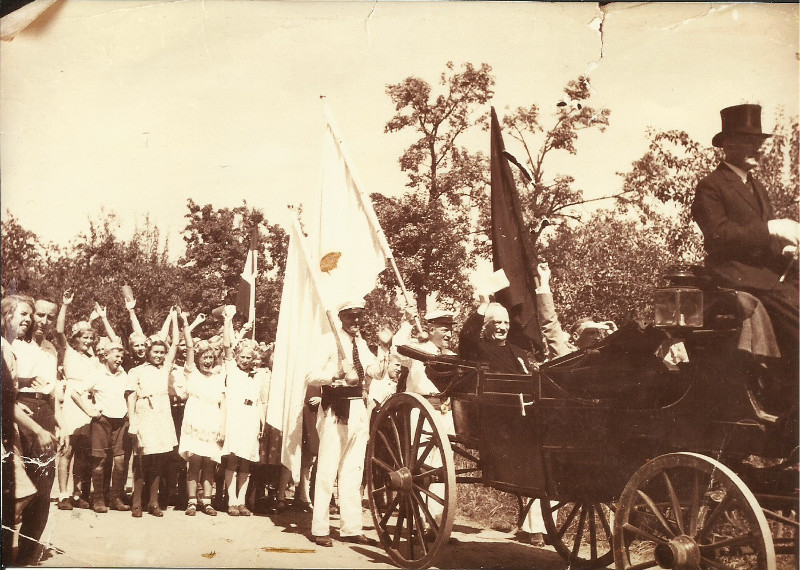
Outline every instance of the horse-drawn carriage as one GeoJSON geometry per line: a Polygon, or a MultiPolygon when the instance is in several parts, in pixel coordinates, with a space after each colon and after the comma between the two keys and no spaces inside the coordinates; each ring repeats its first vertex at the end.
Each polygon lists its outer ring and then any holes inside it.
{"type": "Polygon", "coordinates": [[[435,402],[411,393],[397,393],[382,406],[372,428],[367,455],[368,496],[380,542],[395,563],[404,567],[429,567],[448,542],[456,509],[456,483],[478,483],[522,497],[539,498],[549,541],[570,566],[603,567],[615,562],[617,568],[776,568],[776,556],[796,567],[798,543],[798,458],[796,370],[786,386],[743,347],[743,330],[751,330],[737,292],[715,288],[696,271],[673,274],[669,287],[656,291],[656,323],[644,328],[632,323],[592,347],[546,363],[531,375],[493,374],[485,365],[405,351],[426,362],[428,374],[442,391],[435,402]],[[452,406],[455,435],[449,435],[442,422],[441,405],[452,406]],[[669,364],[662,359],[665,347],[679,348],[682,356],[669,364]]]}

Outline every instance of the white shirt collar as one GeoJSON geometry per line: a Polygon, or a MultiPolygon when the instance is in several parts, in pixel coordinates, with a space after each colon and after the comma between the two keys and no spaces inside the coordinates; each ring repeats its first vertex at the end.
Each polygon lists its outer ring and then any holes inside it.
{"type": "Polygon", "coordinates": [[[742,169],[727,162],[723,161],[725,165],[726,165],[735,173],[741,178],[744,183],[747,183],[748,173],[742,169]]]}

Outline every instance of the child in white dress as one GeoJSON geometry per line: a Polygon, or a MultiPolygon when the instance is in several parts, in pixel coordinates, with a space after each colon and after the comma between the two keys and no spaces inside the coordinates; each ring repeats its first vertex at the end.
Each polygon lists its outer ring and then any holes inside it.
{"type": "Polygon", "coordinates": [[[216,516],[217,512],[211,505],[212,483],[217,464],[221,461],[225,431],[225,373],[218,365],[213,347],[205,339],[195,343],[191,333],[193,329],[205,320],[205,315],[200,314],[191,325],[187,325],[184,319],[184,334],[186,342],[187,356],[184,371],[186,378],[186,386],[176,387],[181,397],[186,399],[185,413],[181,429],[179,452],[188,463],[187,476],[187,488],[188,504],[185,515],[195,516],[198,506],[198,483],[201,484],[200,508],[207,515],[216,516]]]}

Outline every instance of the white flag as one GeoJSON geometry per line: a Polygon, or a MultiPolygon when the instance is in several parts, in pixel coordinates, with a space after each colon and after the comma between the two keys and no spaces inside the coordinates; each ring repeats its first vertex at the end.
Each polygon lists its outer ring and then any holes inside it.
{"type": "Polygon", "coordinates": [[[309,352],[321,344],[323,335],[332,333],[325,313],[328,309],[335,318],[339,306],[345,301],[362,298],[375,287],[378,275],[386,266],[388,246],[377,222],[369,197],[361,194],[342,145],[329,119],[325,132],[321,186],[318,201],[303,205],[305,228],[309,238],[304,238],[294,223],[291,233],[277,331],[274,364],[266,422],[281,429],[283,436],[282,463],[290,470],[295,481],[299,480],[302,439],[302,412],[306,388],[305,376],[319,356],[309,352]],[[319,296],[314,286],[314,278],[319,285],[319,296]]]}

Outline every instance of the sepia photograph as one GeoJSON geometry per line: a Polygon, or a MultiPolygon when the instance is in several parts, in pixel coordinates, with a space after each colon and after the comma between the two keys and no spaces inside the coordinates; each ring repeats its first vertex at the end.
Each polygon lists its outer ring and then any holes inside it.
{"type": "Polygon", "coordinates": [[[2,352],[2,567],[227,568],[447,568],[795,570],[800,552],[800,373],[798,329],[800,218],[800,7],[797,3],[276,0],[11,0],[0,5],[0,317],[2,352]]]}

